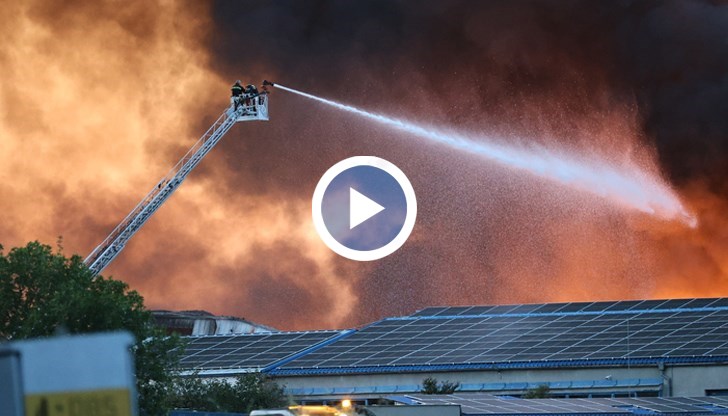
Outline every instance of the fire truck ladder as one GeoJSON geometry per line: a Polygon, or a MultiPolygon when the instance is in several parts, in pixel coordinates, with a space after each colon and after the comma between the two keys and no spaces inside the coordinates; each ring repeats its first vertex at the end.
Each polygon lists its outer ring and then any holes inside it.
{"type": "Polygon", "coordinates": [[[95,276],[108,266],[121,251],[132,237],[181,184],[191,172],[232,127],[236,122],[256,120],[268,121],[268,95],[259,95],[242,102],[236,111],[232,106],[226,109],[207,131],[192,147],[172,169],[168,174],[164,176],[140,202],[86,258],[84,262],[95,276]]]}

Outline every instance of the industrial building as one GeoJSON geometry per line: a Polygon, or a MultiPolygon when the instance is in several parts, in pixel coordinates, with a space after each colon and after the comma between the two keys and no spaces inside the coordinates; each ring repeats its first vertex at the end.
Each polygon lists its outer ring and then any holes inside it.
{"type": "Polygon", "coordinates": [[[393,397],[418,397],[423,379],[428,376],[460,383],[456,394],[478,394],[519,397],[529,390],[546,385],[551,398],[652,398],[728,396],[728,298],[601,302],[564,303],[428,308],[407,316],[386,318],[360,328],[337,331],[284,332],[226,336],[221,335],[189,337],[189,346],[181,362],[185,372],[203,377],[229,377],[248,372],[264,372],[285,385],[288,392],[301,402],[335,401],[345,397],[364,402],[393,397]]]}
{"type": "Polygon", "coordinates": [[[155,324],[164,329],[169,333],[173,333],[190,336],[215,335],[249,334],[259,332],[277,332],[277,330],[271,327],[255,323],[241,318],[229,316],[218,316],[206,311],[192,310],[194,311],[180,311],[154,310],[152,314],[155,324]]]}
{"type": "MultiPolygon", "coordinates": [[[[720,397],[676,398],[603,398],[581,399],[516,399],[508,397],[499,397],[481,393],[459,393],[448,395],[416,395],[397,397],[398,403],[406,405],[410,409],[415,408],[409,414],[422,414],[421,409],[427,409],[431,406],[439,406],[437,413],[431,413],[440,416],[448,414],[474,416],[522,416],[533,415],[594,416],[618,416],[649,415],[653,416],[668,415],[674,416],[723,415],[728,414],[728,398],[720,397]]],[[[388,407],[384,412],[377,412],[377,416],[387,414],[388,407]]]]}

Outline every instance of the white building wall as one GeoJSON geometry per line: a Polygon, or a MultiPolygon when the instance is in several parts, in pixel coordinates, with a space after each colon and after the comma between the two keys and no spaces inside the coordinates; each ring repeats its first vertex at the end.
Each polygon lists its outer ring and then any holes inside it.
{"type": "Polygon", "coordinates": [[[576,381],[643,379],[655,379],[664,378],[663,395],[687,397],[692,396],[705,396],[705,389],[728,389],[728,365],[667,367],[664,375],[656,365],[648,367],[631,367],[580,368],[486,371],[448,372],[356,375],[277,377],[277,380],[291,389],[319,387],[325,388],[342,387],[355,387],[421,385],[423,379],[429,376],[434,377],[439,381],[459,382],[463,384],[488,383],[513,383],[526,382],[530,383],[576,381]]]}
{"type": "Polygon", "coordinates": [[[672,367],[667,370],[668,375],[672,380],[672,395],[680,397],[697,397],[706,395],[706,390],[728,390],[728,364],[720,366],[699,366],[672,367]]]}

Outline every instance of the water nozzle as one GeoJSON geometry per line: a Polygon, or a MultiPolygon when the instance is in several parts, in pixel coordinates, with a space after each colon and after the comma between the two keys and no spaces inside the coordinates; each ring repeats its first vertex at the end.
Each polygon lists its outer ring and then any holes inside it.
{"type": "Polygon", "coordinates": [[[262,85],[265,86],[274,86],[276,85],[272,82],[265,80],[263,80],[262,85]]]}

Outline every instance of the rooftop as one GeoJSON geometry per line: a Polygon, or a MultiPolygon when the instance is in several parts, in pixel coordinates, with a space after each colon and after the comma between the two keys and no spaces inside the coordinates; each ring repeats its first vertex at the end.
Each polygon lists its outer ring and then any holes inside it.
{"type": "Polygon", "coordinates": [[[728,414],[728,398],[720,397],[674,398],[659,398],[655,397],[635,398],[554,399],[516,399],[477,393],[465,393],[448,395],[412,395],[392,397],[402,403],[415,405],[448,404],[460,405],[462,414],[470,416],[483,415],[493,416],[554,415],[595,415],[604,416],[609,415],[620,416],[643,415],[705,415],[728,414]]]}
{"type": "Polygon", "coordinates": [[[357,330],[278,333],[276,337],[264,334],[217,337],[194,337],[182,363],[185,369],[209,370],[244,369],[265,371],[275,375],[297,375],[410,372],[519,368],[544,368],[586,366],[650,365],[661,362],[673,364],[728,362],[728,298],[598,302],[427,308],[408,316],[386,318],[357,330]]]}

